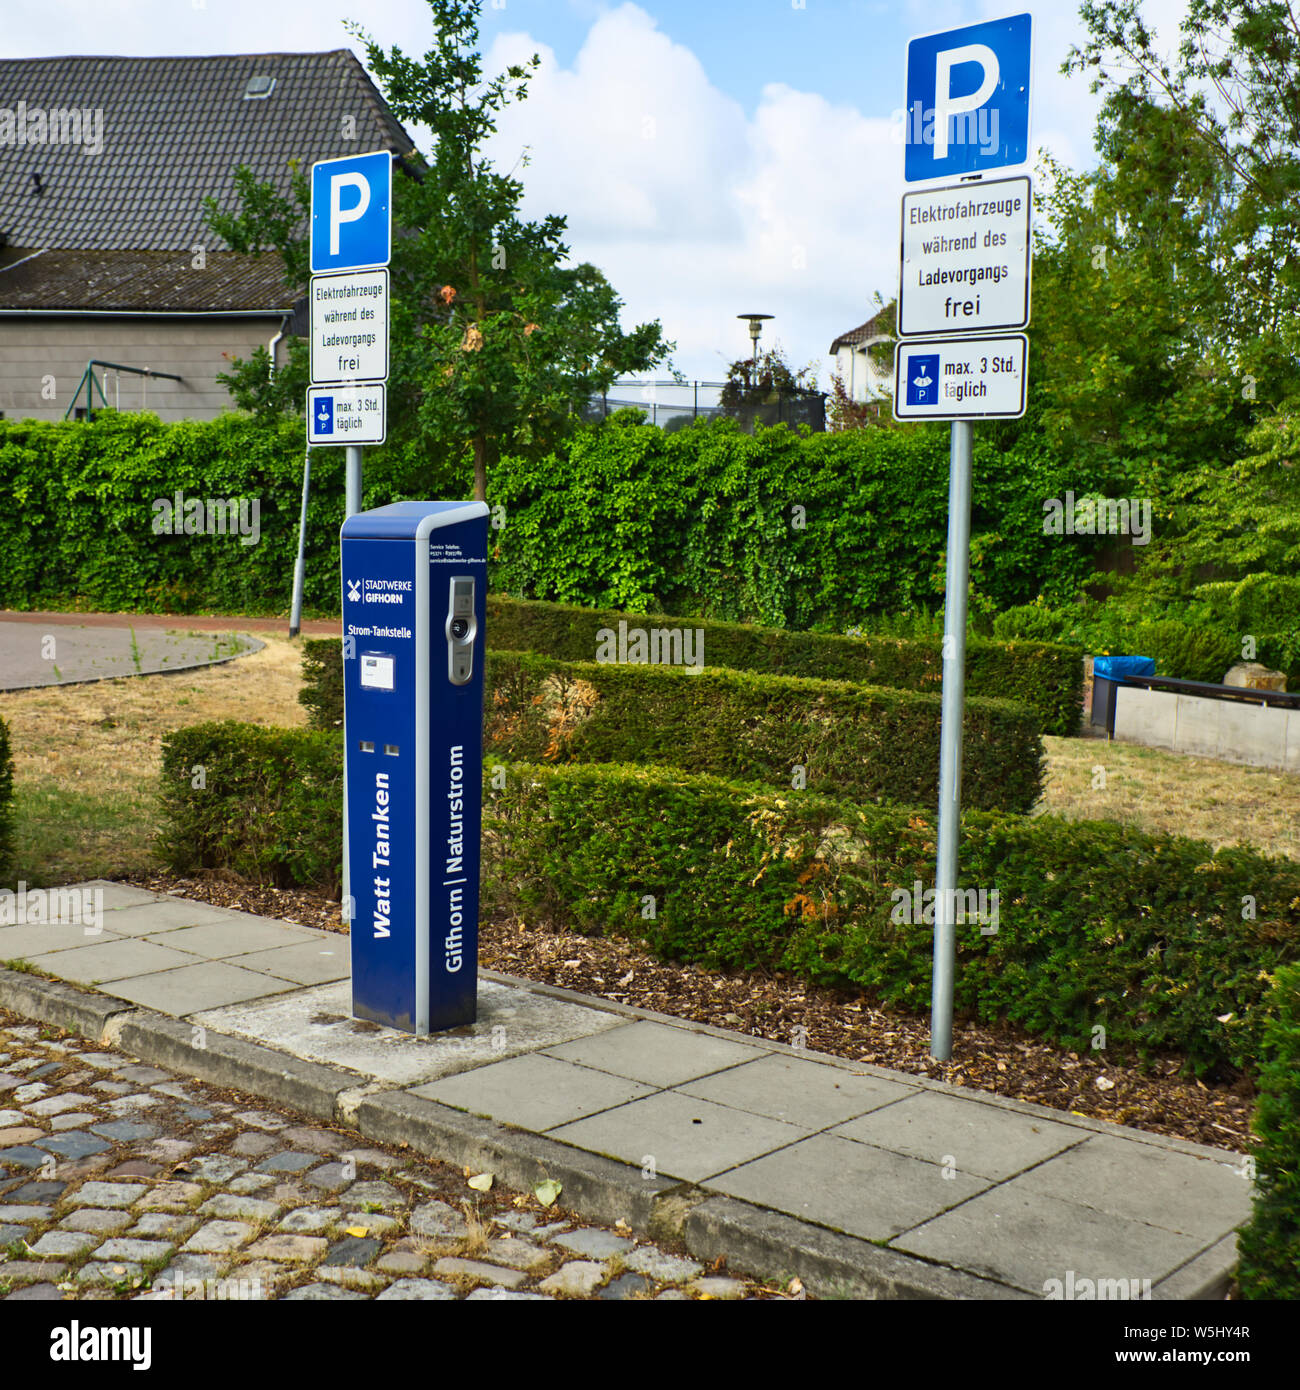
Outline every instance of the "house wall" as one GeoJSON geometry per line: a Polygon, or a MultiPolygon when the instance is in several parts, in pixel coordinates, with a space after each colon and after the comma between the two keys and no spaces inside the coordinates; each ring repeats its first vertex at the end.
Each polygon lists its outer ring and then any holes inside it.
{"type": "MultiPolygon", "coordinates": [[[[876,371],[865,345],[856,348],[844,345],[837,350],[835,357],[835,370],[842,378],[851,399],[861,403],[876,400],[892,393],[892,375],[876,371]]],[[[873,338],[872,345],[886,340],[873,338]]]]}
{"type": "Polygon", "coordinates": [[[1116,691],[1115,738],[1192,755],[1294,772],[1300,771],[1300,710],[1152,690],[1120,684],[1116,691]]]}
{"type": "MultiPolygon", "coordinates": [[[[184,382],[151,379],[95,368],[111,407],[120,399],[121,410],[148,409],[167,423],[187,419],[210,419],[234,406],[225,387],[216,381],[216,373],[230,370],[230,358],[248,358],[257,346],[267,346],[281,326],[280,318],[147,318],[0,316],[0,412],[10,419],[62,420],[92,357],[177,374],[184,382]],[[52,375],[53,399],[43,398],[43,384],[52,375]]],[[[286,359],[283,342],[277,349],[277,365],[286,359]]],[[[84,386],[78,402],[85,404],[84,386]]]]}

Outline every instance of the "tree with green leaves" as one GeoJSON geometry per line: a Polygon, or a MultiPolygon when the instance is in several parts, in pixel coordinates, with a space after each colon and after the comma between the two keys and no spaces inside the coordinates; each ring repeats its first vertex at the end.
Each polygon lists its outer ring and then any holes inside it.
{"type": "MultiPolygon", "coordinates": [[[[396,118],[431,130],[434,149],[395,179],[389,398],[390,436],[417,436],[429,449],[450,450],[472,462],[475,498],[484,499],[491,465],[504,453],[532,455],[554,447],[576,427],[582,405],[622,375],[659,366],[673,351],[656,320],[623,332],[618,319],[622,301],[595,265],[570,263],[562,215],[531,222],[521,215],[523,183],[496,170],[482,152],[505,105],[526,98],[528,80],[540,62],[537,57],[485,81],[478,46],[481,0],[427,0],[433,23],[433,45],[421,60],[381,47],[354,24],[348,28],[365,44],[368,64],[396,118]]],[[[290,198],[245,177],[240,184],[241,208],[233,214],[210,208],[209,223],[239,251],[276,250],[294,284],[305,282],[306,182],[296,170],[290,198]]],[[[246,399],[254,401],[257,370],[244,368],[246,399]]]]}
{"type": "Polygon", "coordinates": [[[1160,201],[1197,230],[1200,253],[1221,288],[1210,296],[1214,334],[1206,342],[1230,364],[1248,400],[1279,402],[1295,387],[1300,345],[1300,12],[1289,0],[1189,0],[1176,52],[1170,53],[1143,14],[1140,0],[1086,0],[1080,11],[1090,37],[1072,51],[1062,70],[1091,76],[1093,91],[1104,93],[1097,144],[1104,163],[1131,176],[1130,198],[1144,202],[1153,216],[1160,201]]]}

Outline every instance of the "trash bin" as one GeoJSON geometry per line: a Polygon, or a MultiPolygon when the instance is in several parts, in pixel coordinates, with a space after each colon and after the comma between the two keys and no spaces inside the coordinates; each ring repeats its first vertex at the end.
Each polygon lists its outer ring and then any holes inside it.
{"type": "Polygon", "coordinates": [[[1091,725],[1105,728],[1109,736],[1114,734],[1116,689],[1129,676],[1154,676],[1156,669],[1155,659],[1139,656],[1111,655],[1095,657],[1093,663],[1093,684],[1091,710],[1091,725]]]}

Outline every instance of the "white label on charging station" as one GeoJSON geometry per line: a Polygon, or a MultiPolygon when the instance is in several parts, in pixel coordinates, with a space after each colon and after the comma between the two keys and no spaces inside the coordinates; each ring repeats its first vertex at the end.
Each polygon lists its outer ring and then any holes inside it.
{"type": "Polygon", "coordinates": [[[368,688],[392,691],[395,687],[395,658],[388,656],[361,654],[360,683],[363,688],[368,688]]]}

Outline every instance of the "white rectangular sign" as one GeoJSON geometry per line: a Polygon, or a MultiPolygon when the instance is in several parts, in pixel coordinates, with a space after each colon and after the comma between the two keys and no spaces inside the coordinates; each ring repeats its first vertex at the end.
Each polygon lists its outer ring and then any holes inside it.
{"type": "Polygon", "coordinates": [[[386,435],[385,387],[383,383],[367,383],[363,385],[311,386],[307,393],[308,443],[314,445],[354,445],[383,443],[386,435]]]}
{"type": "Polygon", "coordinates": [[[376,270],[312,276],[309,289],[310,317],[311,374],[312,383],[386,381],[389,370],[389,270],[376,270]]]}
{"type": "Polygon", "coordinates": [[[948,421],[1023,416],[1026,397],[1028,338],[1022,334],[995,337],[900,341],[896,346],[894,414],[898,420],[930,419],[948,421]]]}
{"type": "Polygon", "coordinates": [[[1030,317],[1030,271],[1031,181],[1024,176],[985,183],[960,185],[906,193],[902,200],[901,261],[897,327],[900,336],[1024,328],[1030,317]]]}

